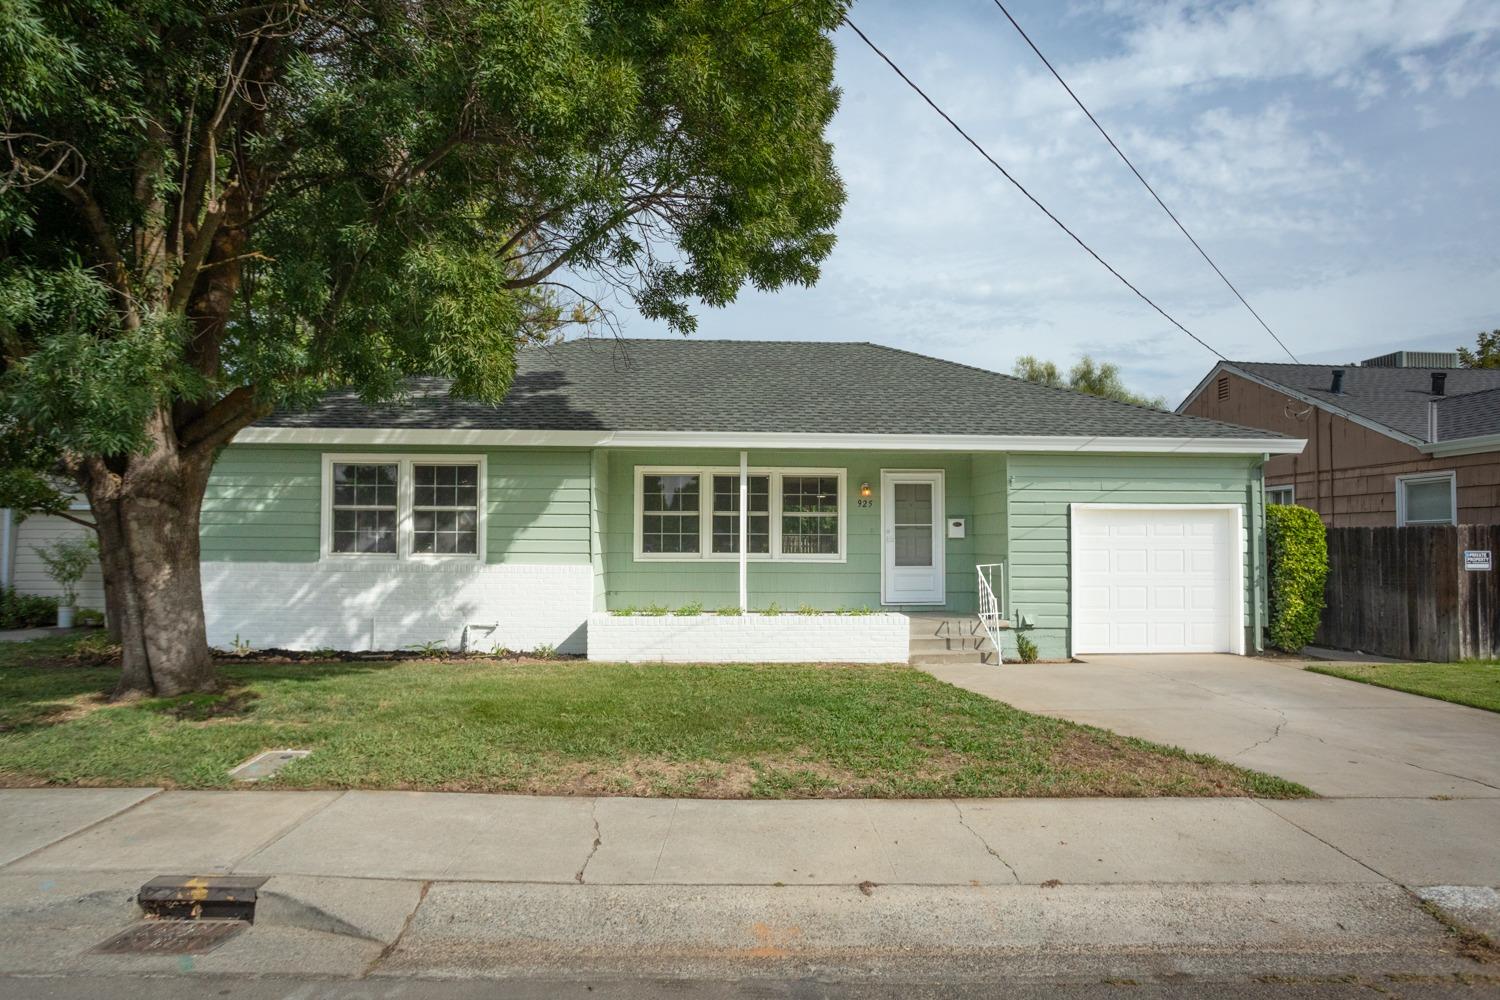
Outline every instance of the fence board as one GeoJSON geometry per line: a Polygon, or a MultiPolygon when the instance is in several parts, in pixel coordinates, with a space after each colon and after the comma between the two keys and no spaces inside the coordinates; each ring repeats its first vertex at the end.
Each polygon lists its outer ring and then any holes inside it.
{"type": "Polygon", "coordinates": [[[1335,528],[1327,530],[1330,571],[1325,594],[1327,605],[1316,642],[1324,646],[1359,650],[1406,659],[1443,661],[1500,655],[1500,578],[1495,571],[1465,571],[1463,557],[1464,550],[1486,550],[1500,556],[1500,525],[1463,525],[1395,528],[1335,528]]]}

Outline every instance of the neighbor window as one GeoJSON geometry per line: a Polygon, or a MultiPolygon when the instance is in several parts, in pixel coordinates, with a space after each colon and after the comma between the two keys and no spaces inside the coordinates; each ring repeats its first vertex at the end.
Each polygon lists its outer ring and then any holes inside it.
{"type": "Polygon", "coordinates": [[[1443,525],[1456,524],[1456,485],[1454,472],[1396,477],[1397,526],[1443,525]]]}
{"type": "Polygon", "coordinates": [[[1295,490],[1293,485],[1283,485],[1281,486],[1266,486],[1265,491],[1266,502],[1270,505],[1295,505],[1295,490]]]}
{"type": "MultiPolygon", "coordinates": [[[[639,467],[636,472],[636,554],[639,559],[704,560],[737,560],[740,540],[740,481],[738,468],[658,469],[639,467]]],[[[760,560],[799,561],[842,561],[844,538],[844,471],[824,469],[749,470],[748,475],[748,558],[760,560]]]]}
{"type": "Polygon", "coordinates": [[[422,456],[325,456],[324,551],[329,555],[397,558],[478,557],[483,547],[483,459],[422,456]]]}

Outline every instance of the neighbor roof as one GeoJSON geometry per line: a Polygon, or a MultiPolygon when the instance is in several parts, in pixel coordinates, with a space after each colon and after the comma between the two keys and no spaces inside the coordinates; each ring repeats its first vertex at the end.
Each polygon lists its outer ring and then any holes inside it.
{"type": "Polygon", "coordinates": [[[1285,436],[1197,417],[1176,414],[1041,385],[973,367],[869,343],[663,339],[589,339],[521,351],[514,385],[502,404],[494,405],[452,398],[448,379],[413,378],[405,405],[368,406],[352,391],[332,392],[311,410],[276,412],[256,425],[269,428],[349,428],[758,432],[825,434],[888,434],[1265,439],[1285,436]]]}
{"type": "MultiPolygon", "coordinates": [[[[1446,376],[1445,397],[1434,397],[1431,392],[1431,369],[1424,367],[1403,368],[1348,365],[1316,365],[1231,361],[1218,367],[1236,369],[1309,398],[1374,422],[1420,441],[1430,441],[1429,402],[1440,399],[1440,413],[1450,405],[1455,405],[1454,429],[1481,426],[1484,418],[1495,414],[1471,413],[1458,399],[1469,394],[1500,388],[1500,369],[1442,369],[1446,376]],[[1345,373],[1340,394],[1331,393],[1332,371],[1341,367],[1345,373]]],[[[1450,435],[1446,421],[1440,423],[1440,439],[1488,432],[1467,429],[1450,435]]],[[[1497,397],[1488,397],[1492,407],[1497,397]]]]}

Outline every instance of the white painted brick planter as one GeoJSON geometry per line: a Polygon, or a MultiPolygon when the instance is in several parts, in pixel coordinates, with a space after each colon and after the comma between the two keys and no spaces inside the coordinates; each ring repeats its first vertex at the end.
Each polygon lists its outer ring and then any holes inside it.
{"type": "Polygon", "coordinates": [[[724,616],[709,614],[692,617],[664,616],[618,616],[595,612],[588,619],[588,656],[590,660],[638,662],[907,662],[910,630],[907,616],[895,612],[861,616],[820,615],[806,616],[796,614],[724,616]]]}
{"type": "Polygon", "coordinates": [[[457,650],[465,625],[470,626],[470,648],[488,651],[496,645],[525,652],[547,644],[566,654],[585,652],[585,628],[592,605],[592,569],[587,565],[385,563],[377,566],[330,563],[203,562],[201,568],[209,644],[228,648],[237,638],[255,648],[312,649],[322,647],[346,650],[395,649],[435,640],[457,650]],[[492,632],[471,627],[497,625],[492,632]]]}

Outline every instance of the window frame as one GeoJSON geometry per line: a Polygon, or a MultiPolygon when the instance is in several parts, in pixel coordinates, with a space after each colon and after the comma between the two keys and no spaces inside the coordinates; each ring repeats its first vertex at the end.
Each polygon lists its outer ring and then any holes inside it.
{"type": "Polygon", "coordinates": [[[1411,526],[1425,526],[1458,525],[1458,511],[1455,470],[1446,470],[1402,475],[1395,476],[1396,527],[1405,527],[1409,525],[1406,509],[1406,487],[1413,483],[1447,481],[1449,487],[1450,509],[1450,520],[1443,522],[1420,522],[1411,526]]]}
{"type": "MultiPolygon", "coordinates": [[[[639,465],[633,467],[633,542],[634,560],[638,562],[712,562],[739,563],[740,553],[712,553],[712,476],[729,475],[739,479],[739,466],[702,465],[698,466],[671,466],[639,465]],[[699,551],[695,553],[651,553],[643,551],[644,531],[644,478],[648,475],[699,475],[699,551]]],[[[752,562],[843,563],[847,561],[847,531],[849,499],[846,468],[824,467],[755,466],[747,469],[747,476],[767,476],[769,495],[769,553],[747,553],[746,560],[752,562]],[[838,486],[838,552],[833,554],[789,554],[781,552],[782,476],[820,476],[836,478],[838,486]]]]}
{"type": "Polygon", "coordinates": [[[1297,505],[1295,484],[1277,484],[1264,486],[1265,496],[1265,502],[1267,506],[1279,505],[1270,499],[1273,492],[1287,491],[1288,498],[1283,505],[1297,505]]]}
{"type": "Polygon", "coordinates": [[[487,528],[487,459],[482,454],[412,453],[323,453],[322,458],[321,489],[320,559],[372,563],[413,563],[486,562],[487,528]],[[397,464],[396,553],[337,552],[333,550],[333,468],[335,464],[397,464]],[[476,528],[476,553],[418,553],[414,550],[413,511],[414,510],[414,465],[477,465],[476,528]]]}

